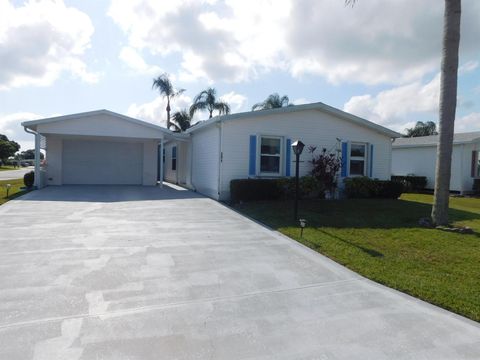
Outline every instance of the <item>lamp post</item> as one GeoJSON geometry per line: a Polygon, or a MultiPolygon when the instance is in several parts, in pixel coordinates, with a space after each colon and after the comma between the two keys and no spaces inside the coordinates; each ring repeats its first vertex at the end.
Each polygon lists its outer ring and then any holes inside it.
{"type": "Polygon", "coordinates": [[[299,160],[300,156],[303,151],[305,144],[299,140],[298,140],[293,143],[292,144],[292,149],[296,157],[295,176],[295,196],[294,215],[294,219],[297,220],[298,218],[298,209],[299,187],[299,160]]]}

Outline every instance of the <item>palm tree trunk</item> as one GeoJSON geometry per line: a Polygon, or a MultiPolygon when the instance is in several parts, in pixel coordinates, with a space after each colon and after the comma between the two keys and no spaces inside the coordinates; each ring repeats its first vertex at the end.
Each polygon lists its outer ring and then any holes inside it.
{"type": "Polygon", "coordinates": [[[167,97],[167,105],[166,109],[167,113],[167,129],[170,129],[172,122],[171,124],[170,117],[170,113],[171,109],[170,104],[170,99],[171,98],[167,97]]]}
{"type": "Polygon", "coordinates": [[[445,4],[442,57],[440,94],[439,115],[439,141],[437,151],[436,169],[435,178],[434,201],[432,211],[432,220],[435,225],[448,225],[449,192],[451,172],[451,162],[453,143],[454,126],[457,97],[457,79],[459,51],[461,7],[461,0],[445,0],[445,4]]]}

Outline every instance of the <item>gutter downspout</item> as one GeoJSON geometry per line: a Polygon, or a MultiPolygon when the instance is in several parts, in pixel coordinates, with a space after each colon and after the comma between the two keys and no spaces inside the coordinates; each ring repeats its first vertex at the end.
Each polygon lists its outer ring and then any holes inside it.
{"type": "Polygon", "coordinates": [[[218,181],[217,190],[218,196],[218,200],[220,200],[222,182],[222,178],[223,170],[222,172],[223,158],[223,122],[221,119],[219,122],[219,160],[218,181]]]}
{"type": "Polygon", "coordinates": [[[31,130],[24,126],[24,131],[35,136],[35,166],[34,175],[35,173],[34,180],[34,186],[36,189],[40,189],[42,184],[41,184],[40,163],[40,135],[38,132],[31,130]]]}
{"type": "Polygon", "coordinates": [[[193,136],[190,136],[189,147],[189,171],[189,184],[188,184],[191,189],[192,190],[196,192],[196,188],[193,181],[193,141],[193,136]]]}

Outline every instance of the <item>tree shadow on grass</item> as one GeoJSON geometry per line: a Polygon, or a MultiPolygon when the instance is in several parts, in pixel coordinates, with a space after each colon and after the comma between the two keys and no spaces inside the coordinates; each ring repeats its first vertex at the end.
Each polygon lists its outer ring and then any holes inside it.
{"type": "Polygon", "coordinates": [[[317,231],[326,235],[342,242],[359,250],[372,257],[380,258],[384,258],[384,254],[380,252],[373,249],[367,248],[363,246],[354,243],[350,241],[333,234],[330,232],[321,229],[317,229],[317,231]]]}

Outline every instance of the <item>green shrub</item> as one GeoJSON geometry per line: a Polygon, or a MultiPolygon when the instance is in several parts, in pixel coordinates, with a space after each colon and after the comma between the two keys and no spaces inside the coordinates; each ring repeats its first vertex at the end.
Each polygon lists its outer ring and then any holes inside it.
{"type": "Polygon", "coordinates": [[[408,175],[410,176],[392,176],[391,179],[393,181],[402,183],[403,186],[405,191],[410,192],[418,192],[424,190],[427,184],[427,178],[424,176],[412,176],[408,175]]]}
{"type": "Polygon", "coordinates": [[[355,177],[353,178],[346,178],[344,181],[345,186],[344,190],[345,194],[348,198],[389,198],[396,199],[403,193],[403,183],[387,180],[372,179],[367,177],[355,177]]]}
{"type": "Polygon", "coordinates": [[[34,175],[35,177],[34,171],[31,171],[25,174],[23,179],[24,181],[24,185],[28,188],[29,188],[33,187],[34,183],[34,175]]]}
{"type": "MultiPolygon", "coordinates": [[[[316,197],[323,197],[324,193],[325,187],[319,180],[314,177],[309,175],[310,176],[304,176],[299,178],[299,190],[301,198],[316,197]]],[[[277,180],[282,191],[282,195],[286,198],[294,198],[295,194],[295,177],[290,177],[288,178],[280,178],[277,180]]]]}
{"type": "Polygon", "coordinates": [[[473,186],[473,188],[472,189],[475,195],[480,195],[480,179],[474,179],[473,186]]]}
{"type": "Polygon", "coordinates": [[[281,186],[281,182],[277,179],[235,179],[230,182],[230,196],[233,203],[263,200],[275,200],[280,198],[283,194],[283,190],[281,186]]]}

